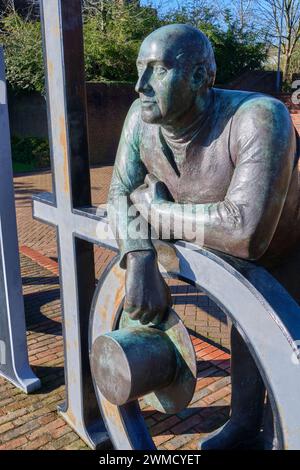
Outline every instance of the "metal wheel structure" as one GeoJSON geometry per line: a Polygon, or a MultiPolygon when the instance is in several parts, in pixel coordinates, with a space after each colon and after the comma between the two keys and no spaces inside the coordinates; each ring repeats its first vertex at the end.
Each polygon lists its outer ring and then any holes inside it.
{"type": "MultiPolygon", "coordinates": [[[[279,283],[265,270],[251,263],[242,261],[201,249],[190,243],[180,242],[173,244],[158,242],[156,247],[162,272],[167,276],[180,279],[203,290],[226,314],[237,328],[248,345],[266,385],[273,410],[279,447],[283,449],[300,449],[300,409],[297,405],[300,387],[300,369],[298,361],[297,341],[300,337],[300,322],[295,322],[295,316],[300,314],[300,308],[279,283]]],[[[156,449],[153,441],[144,422],[138,401],[131,402],[122,406],[116,406],[107,401],[94,383],[100,409],[113,444],[116,449],[128,450],[133,449],[156,449]]],[[[118,258],[114,258],[100,279],[95,295],[91,314],[89,346],[90,352],[95,339],[99,336],[119,328],[124,296],[125,273],[118,265],[118,258]]]]}

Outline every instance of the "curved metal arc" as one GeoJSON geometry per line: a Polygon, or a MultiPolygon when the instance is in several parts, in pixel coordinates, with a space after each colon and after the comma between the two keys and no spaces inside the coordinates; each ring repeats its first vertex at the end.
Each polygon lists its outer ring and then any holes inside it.
{"type": "MultiPolygon", "coordinates": [[[[185,260],[185,253],[182,257],[182,249],[187,249],[197,253],[212,261],[224,269],[235,278],[239,280],[254,296],[268,312],[270,316],[278,326],[289,343],[296,353],[298,352],[295,343],[299,337],[300,332],[298,324],[295,321],[295,315],[300,313],[300,308],[296,301],[292,298],[279,282],[262,267],[246,261],[236,259],[224,254],[217,254],[212,251],[205,250],[185,242],[177,242],[174,246],[177,253],[178,263],[182,263],[179,269],[181,278],[186,271],[185,260]]],[[[201,283],[192,281],[191,277],[187,277],[186,281],[192,283],[205,291],[205,287],[201,283]]],[[[215,303],[220,303],[219,298],[213,298],[215,303]]],[[[212,296],[212,292],[207,292],[207,295],[212,296]]],[[[224,305],[220,305],[221,309],[225,308],[224,305]]],[[[231,312],[224,312],[230,314],[231,312]]]]}

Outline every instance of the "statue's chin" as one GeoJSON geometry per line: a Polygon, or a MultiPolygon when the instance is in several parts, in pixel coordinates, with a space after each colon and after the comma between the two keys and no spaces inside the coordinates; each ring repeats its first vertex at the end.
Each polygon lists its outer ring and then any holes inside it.
{"type": "Polygon", "coordinates": [[[161,116],[160,112],[155,112],[148,110],[144,110],[142,109],[141,113],[141,117],[144,122],[151,124],[160,124],[162,120],[162,116],[161,116]]]}

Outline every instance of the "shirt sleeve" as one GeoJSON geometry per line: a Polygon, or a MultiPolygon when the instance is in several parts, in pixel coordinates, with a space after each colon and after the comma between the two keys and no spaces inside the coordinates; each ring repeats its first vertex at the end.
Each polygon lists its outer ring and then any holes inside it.
{"type": "Polygon", "coordinates": [[[138,215],[129,197],[134,190],[143,183],[147,172],[145,167],[140,158],[139,144],[141,121],[139,100],[136,100],[131,107],[126,118],[123,128],[118,148],[108,199],[108,211],[109,221],[119,246],[120,252],[120,266],[126,269],[126,256],[128,252],[144,250],[154,250],[150,234],[148,223],[138,215]]]}
{"type": "Polygon", "coordinates": [[[214,204],[205,204],[204,219],[204,242],[205,246],[245,259],[259,259],[267,249],[274,235],[285,201],[294,165],[296,148],[295,135],[291,119],[287,108],[279,101],[267,96],[262,95],[246,101],[240,107],[232,119],[230,138],[230,150],[235,166],[233,176],[224,201],[214,204]]]}

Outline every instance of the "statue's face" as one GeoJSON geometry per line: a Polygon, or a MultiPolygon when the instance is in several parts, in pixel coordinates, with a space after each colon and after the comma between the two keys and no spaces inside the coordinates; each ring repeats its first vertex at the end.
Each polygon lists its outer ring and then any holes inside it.
{"type": "Polygon", "coordinates": [[[190,109],[196,98],[198,91],[192,85],[192,81],[193,69],[188,59],[188,54],[171,45],[169,41],[165,41],[164,38],[157,37],[146,39],[141,47],[137,61],[137,66],[139,78],[136,86],[136,90],[140,95],[142,118],[145,122],[166,125],[171,125],[190,109]]]}

